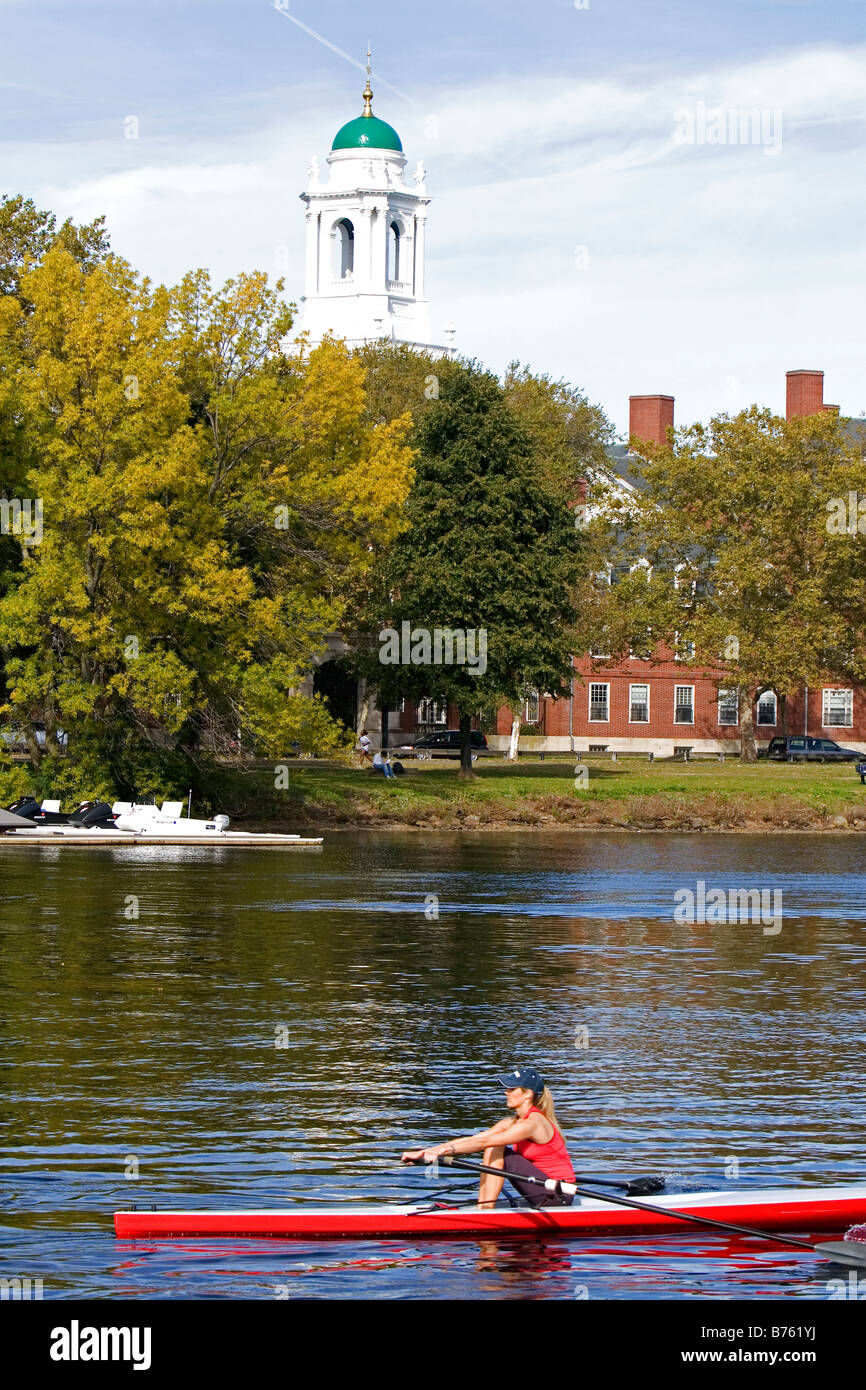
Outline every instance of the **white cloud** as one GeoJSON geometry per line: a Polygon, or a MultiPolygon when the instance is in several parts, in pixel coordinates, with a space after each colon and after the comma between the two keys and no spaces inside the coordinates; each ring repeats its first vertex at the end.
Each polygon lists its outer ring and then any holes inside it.
{"type": "MultiPolygon", "coordinates": [[[[824,45],[690,75],[594,82],[535,80],[484,82],[471,91],[443,92],[403,120],[382,100],[376,108],[399,128],[411,162],[423,155],[430,173],[429,283],[434,334],[453,316],[461,348],[500,369],[512,355],[578,382],[625,427],[628,394],[658,390],[676,394],[681,421],[760,400],[781,408],[786,368],[825,367],[828,397],[855,413],[866,406],[862,377],[863,184],[860,145],[866,106],[866,45],[844,50],[824,45]],[[674,141],[676,111],[698,103],[729,108],[766,107],[783,112],[782,150],[775,158],[752,146],[683,146],[674,141]],[[588,247],[589,267],[576,264],[577,246],[588,247]],[[431,139],[429,117],[438,117],[438,135],[431,139]]],[[[77,179],[68,180],[69,150],[62,145],[6,146],[7,187],[21,187],[61,214],[85,219],[106,212],[115,247],[154,278],[172,281],[193,265],[209,265],[217,278],[255,266],[286,275],[289,296],[303,292],[303,215],[298,199],[310,154],[332,137],[333,96],[296,92],[296,108],[264,132],[224,138],[96,142],[75,148],[77,179]]]]}

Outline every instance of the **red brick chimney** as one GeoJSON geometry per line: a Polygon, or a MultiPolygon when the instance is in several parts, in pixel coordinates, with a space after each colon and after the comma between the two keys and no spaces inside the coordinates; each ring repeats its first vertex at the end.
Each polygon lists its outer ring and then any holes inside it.
{"type": "Polygon", "coordinates": [[[675,397],[666,395],[648,395],[644,396],[629,396],[630,409],[629,440],[638,444],[650,442],[663,446],[667,443],[666,430],[674,426],[674,411],[675,397]]]}
{"type": "Polygon", "coordinates": [[[800,417],[820,413],[825,409],[823,399],[823,371],[796,370],[786,373],[786,418],[800,417]]]}

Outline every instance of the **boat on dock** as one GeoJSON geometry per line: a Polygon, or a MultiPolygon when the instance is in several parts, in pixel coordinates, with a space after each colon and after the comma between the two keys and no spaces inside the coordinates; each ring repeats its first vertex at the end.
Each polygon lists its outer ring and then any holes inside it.
{"type": "Polygon", "coordinates": [[[63,814],[58,800],[45,800],[40,804],[29,798],[15,803],[0,816],[0,846],[13,844],[66,845],[109,847],[137,845],[217,845],[221,847],[314,848],[323,845],[322,837],[308,837],[288,833],[229,830],[230,818],[222,813],[205,820],[183,815],[183,802],[165,802],[159,807],[153,804],[82,802],[73,813],[63,814]]]}

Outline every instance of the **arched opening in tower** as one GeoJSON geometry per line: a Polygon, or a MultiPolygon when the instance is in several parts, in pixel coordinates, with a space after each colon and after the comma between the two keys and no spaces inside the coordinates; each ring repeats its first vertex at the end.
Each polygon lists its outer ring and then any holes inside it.
{"type": "Polygon", "coordinates": [[[333,272],[335,279],[347,279],[353,275],[354,265],[354,228],[352,222],[345,217],[336,223],[332,232],[333,272]]]}
{"type": "Polygon", "coordinates": [[[395,221],[390,224],[388,235],[388,281],[397,283],[401,278],[401,233],[399,224],[395,221]]]}

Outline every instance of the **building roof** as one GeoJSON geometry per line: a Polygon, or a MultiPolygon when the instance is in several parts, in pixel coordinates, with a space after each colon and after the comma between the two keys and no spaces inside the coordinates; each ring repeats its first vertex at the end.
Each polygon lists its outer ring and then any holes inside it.
{"type": "Polygon", "coordinates": [[[633,463],[637,457],[625,444],[616,444],[608,447],[606,451],[607,457],[612,473],[630,488],[641,491],[646,488],[646,481],[643,476],[633,471],[633,463]]]}
{"type": "Polygon", "coordinates": [[[357,148],[390,150],[402,153],[403,147],[399,136],[394,128],[371,113],[362,115],[346,123],[338,132],[331,147],[335,151],[357,148]]]}

